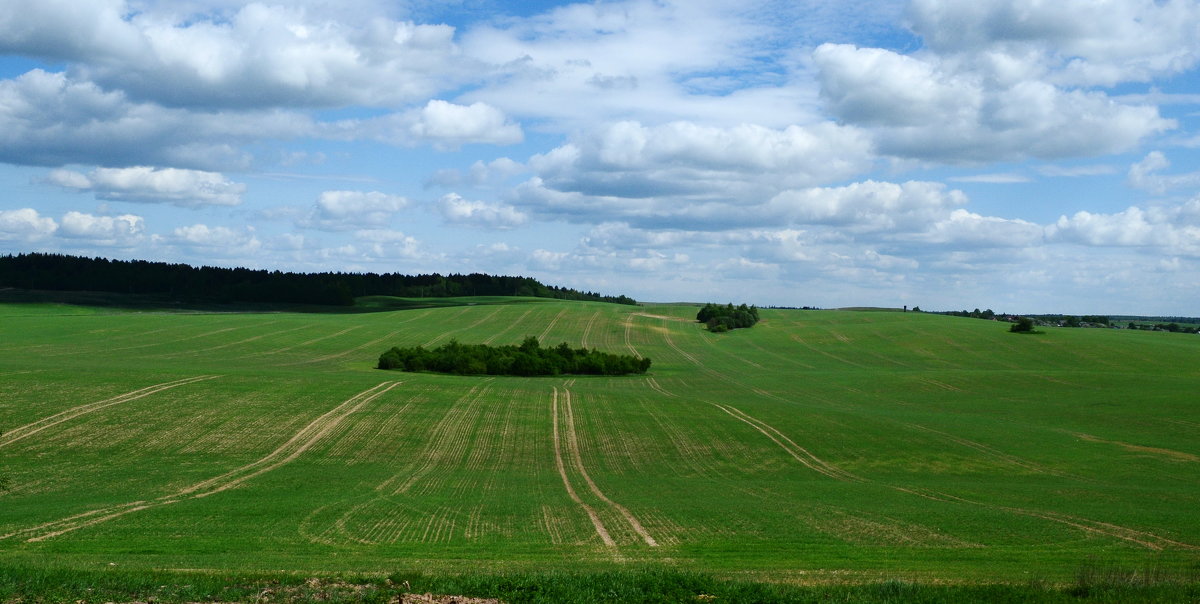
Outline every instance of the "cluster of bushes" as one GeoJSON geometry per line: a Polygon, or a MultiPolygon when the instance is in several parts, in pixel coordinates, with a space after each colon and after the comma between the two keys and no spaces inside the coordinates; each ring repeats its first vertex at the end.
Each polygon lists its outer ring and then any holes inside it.
{"type": "Polygon", "coordinates": [[[1200,325],[1193,324],[1191,325],[1181,325],[1175,322],[1167,323],[1137,323],[1130,321],[1127,327],[1128,329],[1148,331],[1163,331],[1175,333],[1192,333],[1190,334],[1200,333],[1200,325]]]}
{"type": "Polygon", "coordinates": [[[709,331],[716,333],[724,332],[732,329],[745,328],[751,327],[759,321],[759,313],[757,307],[743,304],[735,308],[731,303],[724,306],[708,303],[697,313],[697,321],[706,324],[709,331]]]}
{"type": "MultiPolygon", "coordinates": [[[[990,309],[987,309],[982,311],[977,308],[972,311],[963,310],[961,311],[947,311],[935,313],[950,316],[955,316],[973,318],[988,320],[994,320],[998,314],[990,309]]],[[[914,307],[914,312],[920,312],[919,307],[914,307]]]]}
{"type": "Polygon", "coordinates": [[[565,342],[551,348],[543,348],[535,337],[529,336],[518,346],[509,345],[494,347],[486,345],[466,345],[452,339],[449,343],[434,349],[420,347],[404,348],[394,347],[382,354],[377,365],[378,369],[400,369],[406,371],[427,371],[463,375],[499,375],[538,376],[568,374],[593,375],[610,375],[643,374],[649,369],[652,360],[625,355],[616,355],[583,348],[573,349],[565,342]]]}
{"type": "Polygon", "coordinates": [[[1010,332],[1017,333],[1039,333],[1034,329],[1035,323],[1031,318],[1025,317],[1019,317],[1010,327],[1010,332]]]}

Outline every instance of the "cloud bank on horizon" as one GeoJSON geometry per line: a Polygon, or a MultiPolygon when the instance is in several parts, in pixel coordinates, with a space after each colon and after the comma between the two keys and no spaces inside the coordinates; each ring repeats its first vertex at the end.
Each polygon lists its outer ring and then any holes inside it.
{"type": "Polygon", "coordinates": [[[762,305],[991,307],[998,311],[1200,315],[1200,0],[1037,1],[605,0],[587,3],[399,0],[248,2],[237,0],[0,0],[0,254],[37,251],[289,270],[524,274],[552,283],[658,301],[745,301],[762,305]]]}

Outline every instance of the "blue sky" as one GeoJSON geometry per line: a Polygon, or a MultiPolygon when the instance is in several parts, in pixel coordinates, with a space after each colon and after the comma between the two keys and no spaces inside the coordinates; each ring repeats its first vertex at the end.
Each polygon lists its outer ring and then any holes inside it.
{"type": "Polygon", "coordinates": [[[736,301],[764,305],[978,307],[1010,312],[1200,315],[1200,2],[1173,0],[788,1],[738,0],[557,2],[308,0],[276,4],[221,0],[0,0],[0,253],[47,252],[302,271],[484,272],[532,276],[556,284],[655,301],[736,301]]]}

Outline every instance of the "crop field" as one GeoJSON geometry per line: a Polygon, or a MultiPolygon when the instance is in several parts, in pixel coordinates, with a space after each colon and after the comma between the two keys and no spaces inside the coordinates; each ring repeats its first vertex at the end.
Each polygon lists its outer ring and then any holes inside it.
{"type": "Polygon", "coordinates": [[[697,307],[674,305],[631,306],[524,299],[486,299],[479,303],[357,314],[130,312],[60,305],[0,305],[0,470],[10,487],[0,494],[0,565],[371,573],[407,569],[438,572],[665,567],[779,582],[870,581],[895,577],[927,581],[985,582],[1063,581],[1090,561],[1193,572],[1200,564],[1200,336],[1090,329],[1052,329],[1037,335],[1009,334],[1004,323],[913,313],[765,310],[757,327],[717,335],[693,322],[697,307]],[[527,336],[654,360],[645,377],[447,377],[373,369],[379,354],[391,346],[436,346],[447,342],[515,344],[527,336]]]}

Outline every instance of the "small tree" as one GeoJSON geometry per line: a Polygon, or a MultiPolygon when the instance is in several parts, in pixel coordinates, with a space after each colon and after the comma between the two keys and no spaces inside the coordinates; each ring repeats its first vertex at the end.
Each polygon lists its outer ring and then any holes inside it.
{"type": "Polygon", "coordinates": [[[1010,327],[1010,332],[1017,333],[1027,333],[1032,332],[1034,327],[1033,320],[1027,317],[1022,317],[1017,320],[1017,322],[1010,327]]]}

